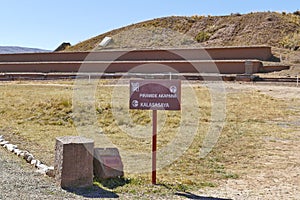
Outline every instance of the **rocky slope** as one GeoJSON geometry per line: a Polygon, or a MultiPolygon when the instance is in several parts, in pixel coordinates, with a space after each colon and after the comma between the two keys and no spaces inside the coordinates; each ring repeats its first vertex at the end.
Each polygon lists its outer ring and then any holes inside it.
{"type": "Polygon", "coordinates": [[[267,45],[273,47],[273,52],[277,58],[282,58],[282,63],[292,66],[290,70],[284,71],[276,74],[287,76],[295,76],[300,73],[300,10],[293,13],[263,12],[250,13],[242,15],[240,14],[233,14],[226,16],[199,16],[195,15],[190,17],[176,16],[160,18],[138,23],[108,32],[79,43],[73,46],[68,47],[65,51],[86,51],[108,49],[129,49],[152,48],[187,48],[209,46],[238,46],[261,45],[267,45]],[[105,47],[98,46],[105,37],[111,37],[112,41],[105,47]]]}
{"type": "Polygon", "coordinates": [[[112,37],[114,42],[108,47],[113,48],[147,48],[168,47],[189,46],[193,45],[200,46],[233,46],[256,45],[267,45],[280,48],[294,49],[295,51],[300,45],[300,16],[298,12],[286,14],[287,13],[267,12],[259,12],[242,15],[238,14],[234,14],[227,16],[202,16],[180,17],[168,17],[150,20],[111,31],[97,36],[82,42],[68,48],[69,51],[85,51],[97,48],[102,39],[107,36],[112,37]]]}

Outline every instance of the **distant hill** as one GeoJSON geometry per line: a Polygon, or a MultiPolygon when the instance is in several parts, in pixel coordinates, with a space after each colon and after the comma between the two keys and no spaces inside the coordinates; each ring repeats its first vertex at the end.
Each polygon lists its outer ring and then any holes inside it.
{"type": "Polygon", "coordinates": [[[47,50],[35,48],[20,47],[16,46],[0,46],[0,54],[4,54],[17,53],[28,53],[45,52],[49,52],[51,51],[47,50]]]}

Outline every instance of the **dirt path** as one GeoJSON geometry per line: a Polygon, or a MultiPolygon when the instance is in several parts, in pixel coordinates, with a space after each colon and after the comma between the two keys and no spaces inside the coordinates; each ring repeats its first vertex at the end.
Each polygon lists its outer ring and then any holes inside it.
{"type": "Polygon", "coordinates": [[[234,83],[226,82],[225,85],[227,92],[234,91],[258,91],[265,94],[272,96],[275,98],[282,99],[289,99],[296,98],[300,99],[300,86],[297,87],[296,84],[280,85],[276,83],[234,83]]]}
{"type": "MultiPolygon", "coordinates": [[[[235,199],[265,199],[263,200],[270,199],[270,200],[277,199],[300,199],[300,159],[299,155],[300,149],[300,141],[298,137],[298,140],[278,140],[272,139],[266,140],[265,148],[269,150],[264,153],[266,155],[252,162],[253,167],[243,176],[236,180],[231,179],[223,182],[218,188],[197,191],[202,195],[226,198],[235,199]]],[[[296,133],[300,136],[300,132],[296,133]]]]}
{"type": "MultiPolygon", "coordinates": [[[[219,187],[210,189],[209,187],[196,193],[204,195],[222,198],[237,199],[248,199],[252,200],[265,199],[269,200],[278,199],[300,199],[300,128],[300,108],[289,107],[294,110],[299,114],[290,117],[284,121],[280,123],[284,126],[292,125],[296,127],[298,126],[297,131],[290,133],[289,138],[269,137],[265,137],[261,139],[264,140],[263,152],[263,156],[257,158],[251,162],[251,167],[246,174],[235,180],[231,179],[222,182],[219,187]]],[[[274,97],[280,99],[295,99],[300,100],[300,87],[290,86],[269,85],[253,84],[244,84],[228,83],[226,86],[228,92],[233,92],[237,90],[259,91],[260,92],[274,97]]]]}

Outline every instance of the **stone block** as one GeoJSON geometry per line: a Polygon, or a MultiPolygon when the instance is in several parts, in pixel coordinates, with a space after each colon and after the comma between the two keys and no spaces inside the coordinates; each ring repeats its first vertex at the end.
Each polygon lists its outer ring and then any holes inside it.
{"type": "Polygon", "coordinates": [[[123,164],[118,150],[117,148],[95,148],[94,153],[94,175],[99,179],[104,179],[115,178],[124,176],[123,168],[123,164]]]}
{"type": "Polygon", "coordinates": [[[75,136],[67,136],[61,137],[56,138],[56,146],[55,161],[54,170],[56,182],[63,188],[89,187],[93,185],[93,157],[94,141],[83,137],[75,136]]]}

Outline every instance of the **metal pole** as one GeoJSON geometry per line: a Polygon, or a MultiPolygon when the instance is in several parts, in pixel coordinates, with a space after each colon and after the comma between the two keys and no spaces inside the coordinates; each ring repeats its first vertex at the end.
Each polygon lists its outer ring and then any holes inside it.
{"type": "Polygon", "coordinates": [[[153,128],[152,145],[152,184],[156,184],[156,159],[157,143],[157,110],[153,110],[152,123],[153,121],[153,128]]]}

